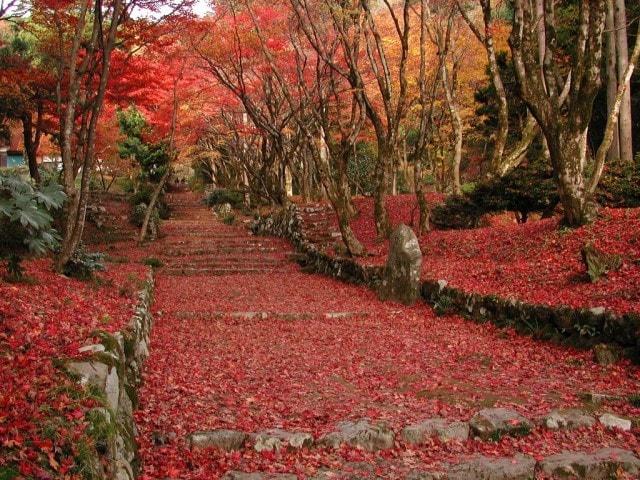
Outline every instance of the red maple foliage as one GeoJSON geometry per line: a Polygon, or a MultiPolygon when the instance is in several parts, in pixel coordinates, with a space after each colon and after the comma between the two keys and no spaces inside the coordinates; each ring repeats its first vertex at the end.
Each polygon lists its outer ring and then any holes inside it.
{"type": "MultiPolygon", "coordinates": [[[[593,224],[576,229],[561,229],[557,218],[533,221],[520,225],[500,217],[487,227],[467,230],[430,231],[419,239],[423,255],[423,278],[435,280],[444,279],[451,285],[469,292],[500,295],[538,304],[559,305],[581,308],[604,307],[620,313],[640,310],[640,209],[618,209],[604,208],[593,224]],[[598,248],[608,253],[622,255],[623,264],[620,270],[612,272],[594,284],[589,281],[580,253],[581,247],[587,242],[591,242],[598,248]]],[[[389,243],[376,238],[373,216],[373,201],[368,198],[357,198],[355,203],[360,213],[351,226],[372,255],[361,260],[366,263],[380,264],[385,261],[389,243]]],[[[387,197],[387,206],[394,226],[402,222],[411,225],[416,199],[411,195],[387,197]]],[[[427,198],[432,204],[440,200],[436,193],[427,198]]]]}
{"type": "Polygon", "coordinates": [[[138,282],[143,278],[145,269],[142,265],[113,265],[99,277],[100,283],[89,283],[71,279],[54,273],[49,260],[44,259],[25,262],[26,274],[31,280],[31,284],[11,284],[0,279],[0,415],[0,467],[17,465],[21,475],[27,478],[81,478],[77,458],[82,441],[87,441],[85,412],[96,403],[57,366],[56,359],[79,357],[78,348],[86,342],[90,343],[96,329],[112,332],[121,328],[132,314],[138,282]]]}
{"type": "MultiPolygon", "coordinates": [[[[192,431],[225,428],[253,432],[277,427],[308,432],[318,436],[334,429],[337,422],[365,417],[385,421],[397,431],[408,423],[432,417],[467,420],[480,409],[492,405],[512,408],[533,419],[553,409],[580,405],[579,392],[594,391],[624,396],[637,391],[640,371],[625,361],[610,367],[596,366],[587,352],[540,342],[491,325],[479,325],[457,316],[436,317],[425,304],[409,308],[378,301],[374,292],[321,276],[303,273],[293,263],[273,273],[219,276],[202,275],[184,276],[158,275],[154,309],[156,319],[151,355],[146,365],[145,383],[140,393],[141,409],[136,413],[145,479],[165,478],[198,479],[220,478],[226,470],[298,473],[304,477],[313,475],[322,467],[338,468],[347,462],[365,461],[386,478],[401,478],[411,468],[436,468],[444,462],[456,462],[476,452],[491,456],[525,453],[538,457],[562,451],[617,446],[637,451],[637,430],[625,433],[605,430],[600,424],[588,429],[554,432],[539,427],[522,439],[506,437],[497,442],[475,441],[442,443],[436,440],[416,448],[397,438],[395,449],[374,454],[348,447],[335,451],[319,448],[259,454],[250,447],[240,452],[225,453],[215,449],[189,450],[186,438],[192,431]]],[[[236,254],[224,254],[224,248],[257,243],[285,254],[292,248],[281,240],[249,237],[243,228],[224,226],[202,217],[168,224],[157,251],[169,262],[175,248],[201,252],[188,263],[206,264],[207,258],[228,264],[238,260],[236,254]],[[200,226],[197,232],[185,227],[195,222],[200,226]]],[[[634,417],[640,410],[623,401],[598,408],[634,417]]]]}

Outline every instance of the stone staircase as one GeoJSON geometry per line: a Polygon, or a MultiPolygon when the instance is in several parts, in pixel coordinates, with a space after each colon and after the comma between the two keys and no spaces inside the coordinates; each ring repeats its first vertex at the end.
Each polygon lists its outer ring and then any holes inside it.
{"type": "MultiPolygon", "coordinates": [[[[288,431],[278,428],[252,433],[226,429],[193,432],[185,439],[191,449],[217,449],[227,452],[240,451],[248,448],[260,452],[277,452],[319,448],[338,450],[346,445],[371,452],[392,450],[398,441],[413,447],[428,445],[436,438],[441,442],[467,442],[472,438],[476,441],[496,441],[504,436],[519,437],[526,436],[536,427],[551,430],[572,430],[592,427],[598,421],[608,428],[630,429],[632,424],[621,424],[622,419],[604,415],[597,419],[585,411],[573,409],[554,410],[534,422],[511,410],[502,408],[482,409],[467,422],[449,421],[443,418],[428,419],[405,427],[398,434],[381,422],[373,422],[366,418],[355,421],[339,422],[335,430],[316,439],[309,433],[302,431],[288,431]]],[[[631,451],[618,448],[602,448],[593,452],[566,452],[536,459],[532,456],[519,454],[513,457],[491,457],[478,455],[467,461],[445,466],[437,471],[411,471],[405,476],[406,480],[526,480],[536,478],[574,478],[598,480],[617,478],[640,478],[640,459],[631,451]]],[[[346,463],[343,469],[327,469],[310,478],[317,480],[338,478],[359,479],[381,479],[386,478],[375,473],[374,465],[346,463]]],[[[229,470],[222,479],[239,480],[298,479],[295,474],[248,473],[229,470]]]]}
{"type": "MultiPolygon", "coordinates": [[[[632,440],[638,427],[615,410],[629,411],[626,396],[585,393],[583,407],[567,408],[559,398],[571,395],[563,385],[554,384],[552,391],[536,391],[536,382],[522,386],[530,395],[548,399],[531,405],[505,394],[511,383],[526,382],[531,376],[504,379],[506,368],[498,354],[483,347],[502,341],[474,325],[435,317],[426,306],[410,309],[378,302],[370,291],[315,275],[304,274],[292,260],[292,247],[284,240],[251,235],[241,219],[237,225],[224,225],[194,194],[171,194],[172,218],[162,224],[162,237],[148,247],[164,264],[157,271],[156,324],[142,406],[141,441],[146,478],[222,478],[226,480],[361,479],[452,480],[607,479],[640,478],[640,462],[632,440]],[[472,346],[460,340],[440,340],[460,328],[471,329],[472,346]],[[181,472],[164,474],[158,464],[185,457],[181,472]],[[406,393],[413,380],[424,374],[422,389],[406,393]],[[531,450],[545,441],[554,448],[539,454],[531,450]],[[446,378],[433,383],[433,374],[442,370],[446,378]],[[294,402],[305,402],[305,408],[284,408],[294,402]],[[499,406],[480,406],[484,401],[497,399],[499,406]],[[470,358],[465,369],[456,362],[470,358]],[[485,384],[486,375],[498,380],[485,384]]],[[[336,242],[331,215],[324,205],[302,208],[308,237],[329,248],[336,242]]],[[[599,376],[589,386],[603,388],[599,376]]],[[[537,370],[549,367],[533,360],[537,370]]]]}
{"type": "Polygon", "coordinates": [[[341,235],[335,224],[334,218],[335,214],[329,205],[317,203],[319,204],[309,204],[300,208],[300,213],[303,220],[304,230],[307,239],[322,249],[326,249],[334,246],[337,242],[341,243],[341,235]]]}
{"type": "Polygon", "coordinates": [[[172,217],[163,223],[162,228],[163,241],[161,250],[155,249],[163,262],[162,273],[169,275],[192,276],[216,276],[277,273],[291,268],[287,255],[293,253],[270,245],[263,239],[250,236],[243,226],[224,225],[217,221],[212,211],[203,204],[196,195],[182,193],[169,194],[169,202],[172,208],[172,217]]]}

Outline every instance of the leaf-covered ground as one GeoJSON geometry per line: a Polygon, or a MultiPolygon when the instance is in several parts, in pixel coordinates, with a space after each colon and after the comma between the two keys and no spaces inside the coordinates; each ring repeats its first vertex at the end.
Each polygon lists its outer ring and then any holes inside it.
{"type": "MultiPolygon", "coordinates": [[[[290,247],[280,240],[249,236],[243,226],[228,227],[217,222],[209,212],[184,195],[173,219],[165,224],[168,235],[154,247],[167,266],[158,271],[154,310],[156,318],[145,383],[140,393],[141,409],[136,413],[145,479],[167,478],[198,479],[219,478],[226,470],[294,472],[303,477],[312,475],[321,467],[335,467],[354,460],[374,464],[385,478],[399,478],[411,468],[435,468],[443,462],[458,462],[477,452],[492,456],[528,453],[537,457],[566,450],[592,450],[606,446],[618,446],[638,452],[638,429],[626,433],[608,431],[597,425],[587,430],[553,432],[538,427],[528,436],[516,439],[506,437],[497,442],[470,441],[444,444],[436,441],[421,447],[411,447],[398,440],[394,449],[377,454],[346,448],[334,453],[324,449],[259,454],[250,449],[229,454],[214,450],[189,451],[185,438],[191,431],[222,428],[250,431],[279,427],[300,430],[317,435],[331,431],[340,420],[368,417],[387,421],[396,430],[414,421],[436,416],[466,420],[484,406],[505,406],[534,419],[556,407],[584,405],[577,395],[585,390],[626,396],[640,389],[640,369],[624,361],[608,368],[594,364],[590,353],[539,342],[493,326],[475,324],[456,316],[436,317],[425,304],[410,308],[379,302],[371,291],[300,271],[295,264],[282,261],[290,247]],[[264,272],[220,274],[229,265],[242,266],[244,255],[256,266],[255,249],[260,249],[264,272]],[[178,257],[183,268],[207,265],[208,274],[188,276],[170,266],[178,257]],[[200,252],[192,264],[188,252],[200,252]],[[168,439],[167,443],[153,441],[158,438],[168,439]],[[198,222],[200,230],[188,228],[198,222]]],[[[632,417],[640,417],[640,410],[623,400],[594,408],[594,413],[610,411],[632,417]]]]}
{"type": "Polygon", "coordinates": [[[25,262],[26,272],[31,284],[13,284],[0,279],[0,466],[8,476],[9,467],[27,478],[81,478],[82,442],[90,441],[86,434],[85,412],[96,403],[55,365],[57,359],[79,356],[78,348],[90,340],[95,329],[114,331],[120,329],[133,313],[135,294],[146,271],[142,265],[110,265],[107,271],[99,275],[100,282],[82,282],[61,276],[53,272],[50,259],[25,262]]]}
{"type": "MultiPolygon", "coordinates": [[[[618,312],[640,311],[640,209],[614,209],[606,208],[601,210],[599,219],[591,225],[573,230],[559,228],[557,218],[529,222],[522,225],[506,222],[504,217],[489,227],[467,230],[433,231],[421,236],[420,242],[423,253],[423,278],[444,279],[451,285],[470,292],[501,295],[539,304],[564,305],[575,307],[605,307],[618,312]],[[595,246],[608,253],[621,254],[624,266],[618,271],[611,273],[596,283],[589,282],[579,251],[585,242],[593,242],[595,246]]],[[[387,251],[387,243],[376,240],[372,198],[358,198],[355,202],[360,214],[353,222],[353,229],[372,255],[362,260],[367,263],[384,263],[387,251]]],[[[387,198],[387,205],[393,224],[406,223],[418,223],[413,194],[387,198]]],[[[430,202],[437,202],[437,194],[429,197],[430,202]]]]}

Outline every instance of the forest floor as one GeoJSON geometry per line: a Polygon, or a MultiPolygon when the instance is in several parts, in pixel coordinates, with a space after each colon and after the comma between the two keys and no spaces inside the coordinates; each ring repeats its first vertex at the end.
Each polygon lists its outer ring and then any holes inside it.
{"type": "Polygon", "coordinates": [[[145,280],[147,268],[139,264],[108,264],[108,271],[98,274],[95,280],[87,282],[71,279],[53,272],[51,258],[25,261],[26,282],[10,283],[0,276],[0,478],[13,479],[13,470],[27,478],[70,478],[80,467],[77,462],[83,441],[90,441],[87,435],[88,423],[85,418],[86,411],[96,406],[96,401],[64,373],[57,362],[63,358],[77,358],[85,355],[79,350],[82,346],[95,343],[93,332],[97,329],[114,332],[120,329],[131,317],[141,283],[145,280]],[[55,477],[45,470],[56,472],[55,477]]]}
{"type": "MultiPolygon", "coordinates": [[[[447,463],[458,463],[476,454],[511,457],[521,452],[538,458],[560,452],[615,447],[638,451],[638,428],[626,432],[607,429],[597,422],[588,428],[555,431],[536,425],[528,436],[519,437],[503,436],[494,441],[470,440],[443,442],[430,438],[422,446],[410,445],[398,435],[402,427],[432,417],[466,421],[484,407],[506,407],[534,420],[555,408],[580,407],[596,415],[608,412],[638,419],[640,409],[621,399],[597,405],[583,403],[581,392],[597,392],[623,398],[640,390],[640,369],[624,360],[606,368],[593,362],[591,353],[541,342],[489,325],[479,325],[457,316],[438,317],[424,304],[409,308],[379,301],[371,291],[320,276],[304,273],[288,257],[292,247],[283,240],[249,235],[246,225],[225,226],[191,194],[173,195],[173,217],[162,225],[164,236],[145,253],[159,257],[166,265],[157,271],[154,309],[156,322],[137,419],[145,479],[160,478],[202,479],[219,478],[228,470],[292,473],[306,479],[326,469],[336,472],[365,461],[381,478],[403,478],[410,470],[437,470],[447,463]],[[250,445],[239,451],[189,448],[188,435],[196,431],[226,429],[253,432],[277,428],[310,433],[316,438],[334,430],[340,421],[366,418],[387,423],[397,434],[392,448],[375,453],[347,445],[335,450],[327,448],[257,452],[250,445]]],[[[346,478],[337,473],[324,478],[346,478]]]]}
{"type": "MultiPolygon", "coordinates": [[[[225,225],[192,194],[171,194],[172,218],[161,225],[162,237],[142,248],[134,247],[122,206],[115,209],[120,224],[109,237],[116,243],[96,247],[107,251],[109,262],[102,283],[82,283],[50,273],[50,260],[27,262],[27,273],[36,279],[33,285],[16,285],[0,281],[0,380],[4,386],[0,396],[0,464],[18,461],[24,477],[46,478],[36,464],[47,461],[63,476],[76,452],[71,447],[87,427],[82,415],[93,406],[54,365],[60,355],[74,355],[95,328],[117,330],[130,315],[136,286],[142,277],[144,260],[161,260],[162,266],[156,269],[155,322],[136,419],[144,479],[216,479],[231,471],[292,473],[300,478],[351,479],[347,471],[359,470],[359,478],[405,479],[411,471],[434,472],[482,455],[492,459],[526,454],[538,459],[565,451],[593,451],[610,446],[640,454],[640,405],[627,399],[640,393],[640,368],[624,360],[607,367],[594,363],[591,352],[541,342],[489,324],[477,324],[454,315],[438,317],[425,303],[410,308],[378,300],[373,292],[326,277],[304,273],[292,259],[292,246],[282,239],[252,236],[241,218],[236,225],[225,225]],[[466,422],[484,408],[502,407],[536,421],[554,409],[578,408],[594,419],[608,412],[634,421],[630,431],[607,428],[599,420],[581,428],[552,430],[535,422],[527,435],[445,440],[429,437],[416,446],[399,434],[404,426],[432,418],[466,422]],[[251,439],[241,450],[228,452],[215,448],[191,448],[190,433],[225,429],[253,433],[276,428],[308,433],[317,438],[335,430],[341,421],[385,422],[396,434],[390,447],[373,453],[355,446],[305,448],[257,452],[251,439]],[[584,393],[609,395],[600,404],[586,401],[584,393]],[[64,444],[70,449],[61,457],[64,444]]],[[[449,244],[438,241],[442,256],[458,256],[461,279],[474,263],[463,264],[464,254],[446,251],[459,245],[452,237],[449,244]]],[[[393,202],[411,204],[402,198],[391,201],[392,215],[403,220],[393,202]]],[[[382,257],[385,245],[365,236],[382,257]]],[[[361,236],[369,217],[361,215],[361,236]]],[[[628,226],[638,219],[624,218],[628,226]]],[[[549,226],[545,236],[555,235],[549,226]]]]}
{"type": "MultiPolygon", "coordinates": [[[[466,230],[435,230],[422,235],[419,240],[423,256],[423,279],[444,280],[450,285],[472,293],[493,294],[537,304],[560,305],[583,308],[603,307],[619,313],[640,311],[640,209],[619,209],[603,208],[594,224],[573,230],[560,228],[558,218],[530,221],[524,224],[517,224],[512,216],[502,215],[492,217],[490,226],[466,230]],[[610,273],[594,284],[590,282],[581,259],[581,247],[588,241],[607,253],[621,255],[623,262],[621,269],[610,273]]],[[[351,222],[354,232],[367,249],[369,255],[358,260],[366,264],[382,264],[386,259],[389,243],[376,238],[372,199],[360,197],[354,201],[360,215],[351,222]]],[[[394,226],[403,223],[410,225],[418,224],[415,195],[400,195],[386,199],[389,215],[394,226]]],[[[440,198],[437,194],[429,194],[429,204],[436,204],[440,198]]],[[[327,223],[337,230],[334,217],[329,211],[327,223]]]]}

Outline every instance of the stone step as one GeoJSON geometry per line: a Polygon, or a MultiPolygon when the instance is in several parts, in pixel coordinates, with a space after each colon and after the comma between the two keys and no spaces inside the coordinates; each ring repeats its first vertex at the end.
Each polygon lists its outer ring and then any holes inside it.
{"type": "Polygon", "coordinates": [[[361,318],[365,318],[369,316],[369,312],[281,312],[259,311],[207,311],[203,312],[195,311],[189,312],[181,311],[171,314],[177,318],[208,319],[221,319],[228,318],[246,320],[263,320],[267,319],[274,320],[280,320],[297,321],[323,318],[330,320],[361,318]]]}
{"type": "Polygon", "coordinates": [[[172,262],[165,264],[162,268],[162,272],[171,271],[196,270],[219,271],[251,271],[272,270],[292,266],[289,262],[284,261],[274,262],[223,262],[217,262],[213,261],[207,262],[172,262]]]}
{"type": "Polygon", "coordinates": [[[228,275],[251,274],[267,274],[279,271],[278,269],[274,268],[172,268],[168,269],[164,269],[163,272],[168,275],[181,276],[181,275],[188,276],[221,276],[228,275]]]}
{"type": "Polygon", "coordinates": [[[204,255],[235,254],[262,254],[277,253],[286,256],[296,253],[292,251],[284,251],[280,248],[274,247],[248,247],[241,245],[229,247],[214,247],[206,249],[192,249],[170,250],[162,253],[163,256],[174,257],[185,257],[197,255],[204,255]]]}

